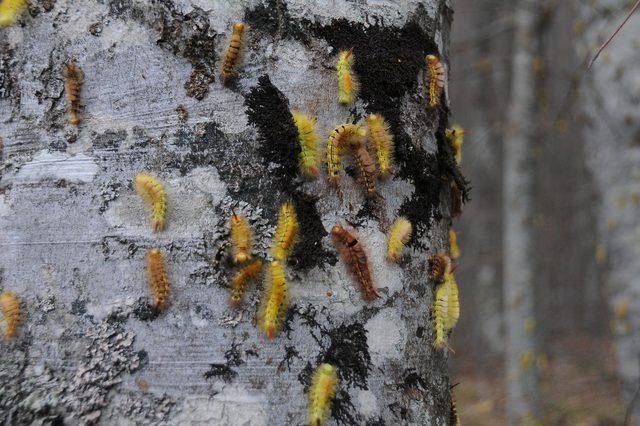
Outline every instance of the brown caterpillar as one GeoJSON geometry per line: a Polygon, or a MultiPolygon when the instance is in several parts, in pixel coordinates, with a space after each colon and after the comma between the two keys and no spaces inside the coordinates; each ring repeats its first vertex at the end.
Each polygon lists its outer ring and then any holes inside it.
{"type": "Polygon", "coordinates": [[[232,33],[228,48],[225,55],[222,66],[221,77],[222,84],[226,84],[231,78],[236,77],[238,73],[235,68],[243,42],[243,37],[246,26],[244,23],[235,23],[232,30],[232,33]]]}
{"type": "Polygon", "coordinates": [[[443,65],[437,56],[433,55],[427,55],[425,59],[426,61],[426,72],[428,96],[428,106],[432,108],[438,106],[444,89],[445,81],[445,71],[443,65]]]}
{"type": "Polygon", "coordinates": [[[146,258],[147,262],[147,266],[149,285],[153,296],[154,306],[157,310],[163,310],[166,306],[170,289],[163,256],[159,249],[154,248],[149,251],[146,258]]]}
{"type": "Polygon", "coordinates": [[[458,384],[454,384],[450,389],[451,393],[451,404],[449,420],[449,425],[452,426],[460,426],[461,424],[458,414],[457,410],[457,406],[455,398],[453,394],[453,388],[458,384]]]}
{"type": "Polygon", "coordinates": [[[15,337],[17,333],[17,328],[20,322],[20,302],[17,296],[12,291],[4,291],[0,296],[0,307],[2,310],[5,324],[4,335],[5,339],[9,340],[15,337]]]}
{"type": "Polygon", "coordinates": [[[372,300],[380,296],[374,285],[370,270],[368,259],[364,248],[360,241],[351,233],[341,226],[337,224],[331,229],[331,234],[333,241],[349,271],[357,281],[363,293],[364,300],[372,300]]]}
{"type": "Polygon", "coordinates": [[[437,283],[441,283],[444,281],[444,277],[447,266],[452,262],[448,256],[441,254],[435,254],[430,256],[428,260],[429,266],[429,278],[437,282],[437,283]]]}
{"type": "Polygon", "coordinates": [[[81,86],[83,82],[83,74],[80,68],[70,61],[65,68],[65,88],[69,105],[69,123],[77,126],[80,122],[79,116],[80,106],[80,98],[81,86]]]}
{"type": "Polygon", "coordinates": [[[371,198],[375,197],[377,193],[376,184],[376,179],[378,174],[376,166],[374,161],[371,157],[364,143],[359,143],[355,149],[354,148],[353,156],[358,172],[358,180],[365,190],[367,198],[371,198]]]}
{"type": "Polygon", "coordinates": [[[262,270],[262,261],[259,259],[244,267],[237,272],[234,277],[231,284],[231,291],[230,302],[232,307],[238,308],[242,302],[246,287],[246,284],[250,281],[256,279],[262,270]]]}

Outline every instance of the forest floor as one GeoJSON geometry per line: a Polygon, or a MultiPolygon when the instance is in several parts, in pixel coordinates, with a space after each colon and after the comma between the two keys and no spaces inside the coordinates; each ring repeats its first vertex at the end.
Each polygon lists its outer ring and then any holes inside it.
{"type": "MultiPolygon", "coordinates": [[[[548,354],[548,365],[541,371],[541,399],[543,403],[543,425],[567,425],[598,426],[619,425],[623,424],[626,409],[621,396],[621,385],[615,374],[615,359],[611,342],[595,339],[572,337],[556,341],[548,354]]],[[[457,360],[457,368],[458,372],[453,381],[459,382],[454,391],[461,422],[465,426],[506,424],[505,413],[505,393],[503,384],[504,372],[501,365],[478,368],[469,361],[457,360]]]]}

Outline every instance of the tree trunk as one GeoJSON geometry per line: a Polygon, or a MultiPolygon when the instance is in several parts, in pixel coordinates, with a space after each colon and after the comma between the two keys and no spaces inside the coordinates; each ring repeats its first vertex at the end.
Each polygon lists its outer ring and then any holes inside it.
{"type": "Polygon", "coordinates": [[[534,62],[536,50],[536,24],[538,20],[537,2],[523,1],[517,2],[514,17],[515,34],[512,67],[512,83],[507,122],[507,132],[504,142],[504,174],[503,178],[504,220],[503,238],[504,260],[503,274],[506,344],[505,356],[507,377],[507,414],[511,424],[518,424],[538,416],[536,353],[532,248],[532,213],[533,179],[532,156],[534,129],[532,122],[535,111],[535,89],[534,62]]]}
{"type": "MultiPolygon", "coordinates": [[[[638,242],[638,223],[640,192],[637,170],[637,166],[640,155],[640,127],[636,111],[640,100],[637,67],[637,46],[640,27],[640,17],[636,12],[583,79],[580,96],[585,116],[584,137],[589,163],[599,194],[598,215],[600,247],[596,256],[602,265],[606,265],[605,280],[610,309],[614,314],[613,326],[619,375],[623,380],[624,397],[632,406],[632,411],[636,419],[640,417],[640,404],[637,398],[640,373],[640,299],[637,294],[640,289],[640,246],[638,242]]],[[[588,6],[578,3],[580,17],[585,29],[578,51],[581,56],[591,55],[619,24],[627,13],[631,4],[627,1],[597,1],[588,6]]]]}
{"type": "Polygon", "coordinates": [[[305,424],[308,390],[311,372],[323,361],[336,365],[341,381],[331,414],[330,424],[449,424],[450,397],[446,353],[434,351],[431,312],[433,288],[425,272],[427,255],[448,250],[449,178],[466,188],[444,137],[449,109],[427,110],[419,77],[427,54],[447,55],[451,10],[444,0],[356,2],[340,1],[239,2],[102,0],[48,0],[31,6],[18,25],[0,30],[0,116],[4,146],[0,199],[1,289],[15,291],[21,299],[23,322],[17,339],[0,348],[0,418],[7,424],[41,422],[133,424],[145,423],[268,424],[305,424]],[[288,107],[315,115],[323,138],[336,125],[365,113],[382,113],[390,123],[396,140],[397,173],[393,179],[379,183],[380,201],[367,203],[348,166],[340,198],[323,177],[307,182],[297,176],[296,133],[288,107]],[[282,333],[271,342],[253,325],[261,287],[250,286],[243,310],[235,311],[228,306],[229,282],[234,270],[223,253],[232,209],[247,216],[256,234],[256,255],[267,258],[280,204],[292,199],[299,215],[302,234],[286,269],[292,302],[282,333]],[[327,235],[335,222],[354,224],[367,248],[381,297],[372,303],[363,301],[327,235]],[[131,181],[143,170],[159,176],[167,189],[168,213],[166,230],[155,234],[131,181]],[[144,255],[154,246],[165,254],[171,287],[168,310],[158,316],[149,308],[144,255]],[[334,66],[338,51],[353,48],[361,95],[354,109],[338,106],[334,66]],[[223,88],[217,75],[233,21],[249,24],[239,80],[223,88]],[[400,214],[409,217],[416,229],[404,261],[398,266],[384,262],[386,224],[400,214]],[[84,73],[80,127],[69,126],[62,69],[73,58],[84,73]]]}

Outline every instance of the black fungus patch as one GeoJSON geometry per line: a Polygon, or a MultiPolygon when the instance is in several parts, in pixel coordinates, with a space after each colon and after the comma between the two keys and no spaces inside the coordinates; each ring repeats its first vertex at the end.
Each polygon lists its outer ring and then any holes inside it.
{"type": "Polygon", "coordinates": [[[92,133],[93,141],[93,149],[110,150],[117,150],[122,142],[127,139],[127,134],[126,130],[120,130],[116,131],[110,130],[100,134],[92,133]]]}
{"type": "Polygon", "coordinates": [[[202,375],[205,379],[209,379],[215,377],[220,378],[228,383],[232,382],[238,373],[225,364],[217,363],[210,364],[210,369],[202,375]]]}
{"type": "Polygon", "coordinates": [[[300,227],[300,236],[298,241],[295,246],[289,261],[292,268],[299,271],[306,271],[310,269],[314,266],[320,264],[319,259],[323,263],[336,264],[337,259],[334,253],[323,248],[322,239],[328,234],[323,225],[319,214],[316,207],[317,197],[298,191],[293,194],[292,199],[297,214],[300,227]]]}
{"type": "Polygon", "coordinates": [[[323,331],[323,335],[329,336],[329,347],[322,351],[318,358],[318,364],[325,362],[331,364],[336,367],[339,373],[341,380],[350,386],[354,386],[364,390],[368,390],[367,379],[372,366],[368,347],[366,331],[361,323],[353,323],[349,325],[343,324],[333,329],[327,331],[323,331]]]}
{"type": "Polygon", "coordinates": [[[252,31],[258,31],[267,34],[275,39],[292,38],[308,45],[309,39],[306,33],[297,22],[292,19],[288,11],[286,3],[281,0],[267,0],[263,3],[258,4],[255,8],[245,10],[245,14],[244,21],[249,24],[252,31]]]}
{"type": "Polygon", "coordinates": [[[336,424],[353,425],[361,423],[358,415],[351,414],[356,411],[349,394],[345,389],[341,389],[334,398],[331,407],[331,414],[336,423],[336,424]]]}
{"type": "Polygon", "coordinates": [[[234,342],[231,347],[226,351],[224,355],[228,366],[239,366],[245,363],[243,359],[242,361],[241,352],[239,349],[240,344],[234,342]]]}
{"type": "Polygon", "coordinates": [[[280,362],[278,366],[278,372],[284,372],[285,370],[290,371],[290,364],[294,358],[302,359],[299,353],[294,346],[290,346],[286,345],[285,348],[285,356],[280,362]]]}
{"type": "Polygon", "coordinates": [[[75,315],[82,315],[86,313],[86,300],[77,298],[79,299],[74,300],[71,305],[71,313],[75,315]]]}
{"type": "Polygon", "coordinates": [[[145,297],[140,297],[136,303],[133,308],[133,313],[135,318],[142,321],[150,321],[154,320],[158,317],[160,312],[154,307],[153,307],[145,297]]]}

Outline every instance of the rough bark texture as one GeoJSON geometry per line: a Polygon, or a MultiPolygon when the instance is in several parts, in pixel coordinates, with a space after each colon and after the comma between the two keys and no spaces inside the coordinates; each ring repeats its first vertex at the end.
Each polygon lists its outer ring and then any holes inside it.
{"type": "Polygon", "coordinates": [[[507,410],[510,423],[516,424],[539,415],[538,408],[534,305],[532,203],[533,193],[533,171],[531,159],[534,131],[531,119],[535,113],[535,91],[534,60],[536,52],[536,25],[539,19],[535,2],[523,1],[518,2],[514,16],[515,35],[512,68],[512,83],[508,114],[506,136],[504,142],[504,175],[503,179],[504,221],[503,242],[504,258],[503,275],[506,340],[505,356],[507,379],[507,410]]]}
{"type": "Polygon", "coordinates": [[[4,147],[0,200],[1,288],[15,291],[23,301],[24,322],[17,341],[0,346],[0,420],[12,424],[36,421],[119,424],[199,421],[211,424],[303,424],[306,420],[306,392],[311,371],[322,361],[337,365],[342,382],[331,415],[331,424],[448,424],[450,402],[447,354],[433,351],[430,305],[434,294],[425,272],[427,255],[448,249],[449,207],[448,178],[465,186],[444,139],[448,110],[426,111],[418,76],[426,53],[447,55],[451,10],[446,1],[321,1],[211,2],[207,1],[55,0],[33,5],[17,26],[0,30],[0,117],[4,147]],[[323,179],[307,183],[295,177],[294,129],[286,106],[316,114],[322,134],[354,115],[380,111],[390,122],[396,137],[397,177],[378,186],[384,202],[366,203],[349,167],[341,200],[323,179]],[[271,343],[252,324],[260,291],[253,286],[243,311],[228,309],[228,284],[232,271],[227,262],[211,263],[228,237],[226,222],[233,208],[246,214],[256,230],[258,255],[266,255],[280,202],[294,199],[304,234],[290,262],[289,277],[293,302],[283,333],[271,343]],[[366,304],[337,257],[326,231],[339,219],[356,225],[367,246],[382,298],[366,304]],[[148,215],[131,185],[135,174],[145,169],[158,175],[166,184],[169,206],[166,231],[152,235],[148,215]],[[172,289],[169,309],[158,317],[149,309],[143,257],[151,246],[165,251],[172,289]],[[362,84],[360,100],[352,110],[337,106],[333,64],[337,50],[353,47],[362,84]],[[216,74],[232,23],[243,20],[250,26],[240,79],[230,88],[221,87],[216,74]],[[415,224],[415,237],[403,264],[391,266],[384,261],[384,225],[401,212],[415,224]],[[72,57],[85,73],[80,128],[68,127],[62,69],[72,57]]]}
{"type": "MultiPolygon", "coordinates": [[[[618,367],[624,386],[624,396],[632,406],[635,417],[640,419],[640,405],[637,394],[640,374],[640,298],[637,294],[640,290],[640,252],[638,219],[640,202],[640,182],[638,174],[638,163],[640,159],[640,122],[637,113],[640,102],[640,91],[637,48],[640,41],[640,16],[636,13],[605,51],[584,78],[580,96],[584,113],[585,141],[589,155],[588,160],[600,197],[598,208],[600,247],[597,254],[597,260],[606,267],[605,280],[610,309],[614,314],[613,325],[618,367]]],[[[578,51],[579,55],[585,57],[595,51],[628,13],[630,1],[594,1],[588,6],[578,2],[579,13],[585,29],[578,51]]]]}

